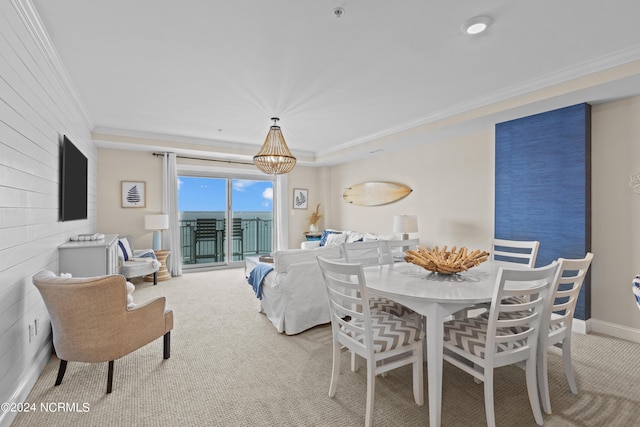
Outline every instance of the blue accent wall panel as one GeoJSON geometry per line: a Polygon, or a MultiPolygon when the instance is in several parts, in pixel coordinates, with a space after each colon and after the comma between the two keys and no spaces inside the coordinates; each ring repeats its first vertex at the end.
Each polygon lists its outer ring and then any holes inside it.
{"type": "MultiPolygon", "coordinates": [[[[496,124],[495,199],[495,238],[518,240],[539,240],[540,244],[536,266],[545,265],[558,258],[582,258],[591,248],[591,180],[591,106],[586,103],[560,109],[502,123],[496,124]]],[[[590,280],[587,276],[576,309],[575,317],[584,320],[590,318],[590,280]]]]}

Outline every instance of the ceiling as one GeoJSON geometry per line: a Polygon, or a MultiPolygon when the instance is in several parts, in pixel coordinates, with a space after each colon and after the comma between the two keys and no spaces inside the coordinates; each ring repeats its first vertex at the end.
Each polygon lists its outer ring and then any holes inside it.
{"type": "Polygon", "coordinates": [[[238,154],[240,158],[250,158],[264,141],[272,117],[277,116],[290,149],[303,163],[321,165],[398,148],[400,139],[417,143],[489,126],[500,121],[581,102],[595,103],[640,93],[640,30],[636,22],[640,12],[639,0],[548,0],[526,1],[500,0],[406,0],[399,2],[376,0],[246,0],[224,1],[186,0],[120,0],[98,1],[74,0],[32,0],[45,28],[93,126],[99,145],[118,146],[116,135],[167,141],[168,146],[188,143],[192,152],[238,154]],[[494,22],[486,32],[474,37],[461,33],[461,23],[476,15],[489,15],[494,22]],[[396,137],[415,128],[426,129],[419,140],[396,137]],[[340,18],[332,12],[337,6],[345,11],[340,18]]]}

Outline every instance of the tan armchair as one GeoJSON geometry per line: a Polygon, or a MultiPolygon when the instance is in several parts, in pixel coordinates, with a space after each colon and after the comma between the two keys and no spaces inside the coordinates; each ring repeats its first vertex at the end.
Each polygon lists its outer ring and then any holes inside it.
{"type": "Polygon", "coordinates": [[[60,385],[64,376],[68,361],[87,362],[109,362],[108,370],[107,393],[111,393],[112,387],[114,360],[124,356],[164,335],[164,359],[170,358],[170,332],[173,327],[173,311],[165,309],[166,301],[162,296],[127,310],[127,291],[125,278],[120,275],[114,275],[84,278],[65,278],[57,276],[52,271],[42,271],[33,276],[33,282],[42,296],[50,316],[53,334],[53,345],[60,362],[58,374],[55,385],[60,385]]]}

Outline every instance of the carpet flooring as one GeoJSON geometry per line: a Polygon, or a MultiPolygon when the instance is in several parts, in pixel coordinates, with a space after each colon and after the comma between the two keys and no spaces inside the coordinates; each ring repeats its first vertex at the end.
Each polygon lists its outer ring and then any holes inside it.
{"type": "MultiPolygon", "coordinates": [[[[259,309],[259,303],[245,279],[243,269],[188,273],[156,285],[137,281],[133,299],[138,303],[164,295],[175,317],[170,360],[162,359],[162,338],[116,361],[112,394],[106,395],[107,364],[69,363],[63,383],[54,388],[59,360],[53,355],[25,402],[34,405],[35,411],[18,414],[11,427],[128,426],[360,426],[364,424],[366,383],[365,369],[354,373],[349,370],[349,355],[344,353],[336,397],[328,398],[332,358],[330,325],[321,325],[294,336],[279,334],[259,309]]],[[[640,426],[640,364],[634,360],[640,353],[640,344],[598,335],[575,335],[573,346],[574,365],[579,389],[579,395],[571,394],[566,383],[559,350],[549,350],[549,375],[553,415],[544,415],[545,426],[640,426]]],[[[377,379],[374,416],[375,426],[428,426],[428,409],[425,379],[425,406],[417,406],[413,401],[411,367],[405,366],[377,379]]],[[[445,362],[443,378],[442,426],[466,426],[485,425],[483,385],[474,383],[473,378],[445,362]]],[[[496,422],[498,426],[536,426],[527,397],[524,372],[518,368],[508,367],[497,370],[495,378],[496,422]]]]}

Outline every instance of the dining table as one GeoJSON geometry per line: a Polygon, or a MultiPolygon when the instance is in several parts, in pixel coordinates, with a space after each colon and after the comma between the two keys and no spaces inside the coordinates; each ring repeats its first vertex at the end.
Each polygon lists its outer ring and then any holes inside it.
{"type": "Polygon", "coordinates": [[[400,303],[425,317],[428,394],[430,427],[440,426],[441,420],[444,322],[452,315],[458,311],[476,304],[491,301],[494,291],[496,280],[501,263],[491,261],[487,261],[461,273],[447,274],[431,272],[417,265],[405,262],[396,263],[390,266],[376,266],[363,268],[367,287],[372,296],[382,296],[400,303]]]}

